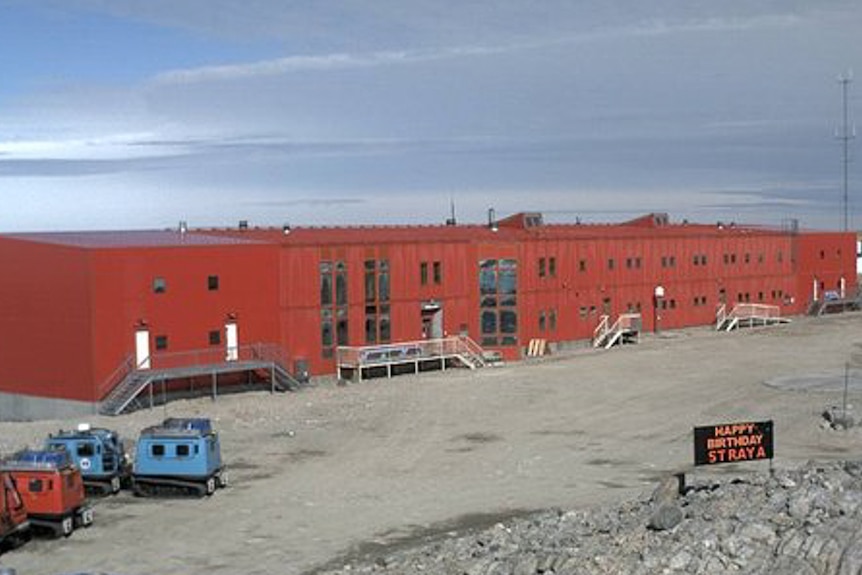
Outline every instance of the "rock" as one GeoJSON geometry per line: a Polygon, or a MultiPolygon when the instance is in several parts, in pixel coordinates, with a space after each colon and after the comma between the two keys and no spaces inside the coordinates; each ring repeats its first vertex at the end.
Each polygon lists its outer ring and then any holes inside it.
{"type": "Polygon", "coordinates": [[[648,524],[650,528],[659,531],[671,529],[677,526],[682,520],[684,515],[681,509],[678,505],[671,503],[665,503],[657,508],[651,516],[648,524]]]}

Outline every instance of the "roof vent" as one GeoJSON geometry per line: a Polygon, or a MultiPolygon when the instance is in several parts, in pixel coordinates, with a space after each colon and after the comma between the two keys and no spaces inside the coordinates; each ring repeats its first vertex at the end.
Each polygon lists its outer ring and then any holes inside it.
{"type": "Polygon", "coordinates": [[[240,220],[238,226],[239,230],[247,230],[248,228],[248,221],[246,220],[240,220]]]}

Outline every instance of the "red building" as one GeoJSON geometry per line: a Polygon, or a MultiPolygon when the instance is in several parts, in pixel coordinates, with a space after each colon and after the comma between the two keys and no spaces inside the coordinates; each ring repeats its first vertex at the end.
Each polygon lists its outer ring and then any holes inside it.
{"type": "Polygon", "coordinates": [[[132,372],[149,369],[180,370],[189,366],[266,358],[289,371],[306,368],[313,375],[334,373],[338,346],[370,346],[463,334],[508,359],[520,358],[529,340],[540,337],[554,346],[591,338],[601,316],[640,312],[645,331],[714,323],[718,304],[750,303],[776,305],[784,315],[804,313],[813,300],[856,293],[855,234],[723,225],[672,223],[661,213],[614,225],[547,225],[537,213],[521,213],[488,225],[407,226],[395,227],[185,229],[142,232],[42,233],[0,235],[0,417],[21,418],[93,411],[132,372]],[[665,296],[656,302],[657,287],[665,296]]]}

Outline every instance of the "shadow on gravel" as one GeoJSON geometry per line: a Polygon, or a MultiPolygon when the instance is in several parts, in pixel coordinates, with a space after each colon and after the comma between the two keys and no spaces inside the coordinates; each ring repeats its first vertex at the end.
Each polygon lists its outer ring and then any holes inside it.
{"type": "Polygon", "coordinates": [[[456,518],[429,526],[412,525],[401,529],[387,531],[378,535],[375,540],[365,542],[351,548],[346,552],[319,566],[307,571],[302,575],[318,575],[334,569],[339,569],[345,565],[358,563],[363,564],[372,562],[379,557],[384,557],[405,549],[421,546],[439,540],[464,536],[474,532],[479,532],[487,529],[498,523],[506,522],[512,519],[536,513],[536,510],[514,509],[491,513],[466,514],[456,518]]]}

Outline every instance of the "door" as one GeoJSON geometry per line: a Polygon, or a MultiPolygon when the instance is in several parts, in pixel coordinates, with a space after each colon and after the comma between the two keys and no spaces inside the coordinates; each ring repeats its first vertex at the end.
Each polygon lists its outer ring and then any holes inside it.
{"type": "Polygon", "coordinates": [[[238,338],[238,328],[237,324],[232,322],[225,325],[226,341],[226,355],[225,357],[226,361],[234,361],[238,360],[239,353],[238,352],[239,345],[238,338]]]}
{"type": "Polygon", "coordinates": [[[149,331],[146,329],[137,329],[135,337],[135,355],[136,359],[135,363],[136,369],[147,369],[151,368],[149,338],[149,331]]]}
{"type": "Polygon", "coordinates": [[[421,313],[422,329],[422,335],[423,339],[439,339],[443,338],[443,312],[442,307],[438,302],[432,301],[422,303],[421,313]]]}

